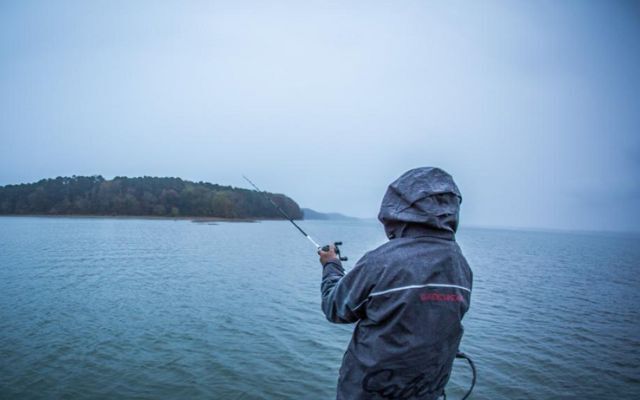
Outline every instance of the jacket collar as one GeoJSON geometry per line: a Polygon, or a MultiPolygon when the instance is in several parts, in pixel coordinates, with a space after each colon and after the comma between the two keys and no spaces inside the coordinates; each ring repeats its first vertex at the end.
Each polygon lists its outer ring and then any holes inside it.
{"type": "Polygon", "coordinates": [[[390,239],[402,237],[416,238],[421,237],[432,237],[441,239],[455,241],[455,233],[451,231],[430,228],[423,225],[417,224],[406,224],[400,226],[395,229],[392,235],[393,236],[388,238],[390,239]]]}

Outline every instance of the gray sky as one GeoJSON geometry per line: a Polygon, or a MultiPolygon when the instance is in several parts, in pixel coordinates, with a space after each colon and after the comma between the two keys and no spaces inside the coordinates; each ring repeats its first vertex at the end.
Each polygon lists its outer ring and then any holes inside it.
{"type": "Polygon", "coordinates": [[[419,166],[439,166],[451,172],[463,191],[462,225],[612,230],[640,230],[640,2],[606,1],[437,1],[253,1],[152,1],[0,1],[0,185],[34,181],[47,177],[78,175],[172,176],[244,187],[243,172],[266,190],[287,193],[304,207],[374,218],[387,184],[408,169],[419,166]]]}

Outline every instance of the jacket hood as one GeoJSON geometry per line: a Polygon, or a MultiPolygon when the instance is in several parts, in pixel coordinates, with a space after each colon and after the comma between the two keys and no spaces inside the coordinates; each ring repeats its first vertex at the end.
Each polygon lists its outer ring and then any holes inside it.
{"type": "Polygon", "coordinates": [[[451,175],[441,169],[433,167],[422,167],[409,170],[389,185],[382,202],[378,218],[383,224],[387,235],[390,239],[407,235],[409,231],[417,230],[437,231],[445,235],[452,236],[457,230],[459,218],[459,210],[462,199],[460,192],[451,175]]]}

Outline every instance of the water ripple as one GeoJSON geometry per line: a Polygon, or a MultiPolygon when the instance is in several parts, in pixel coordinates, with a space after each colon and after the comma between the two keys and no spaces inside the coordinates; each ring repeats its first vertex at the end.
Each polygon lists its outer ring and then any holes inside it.
{"type": "MultiPolygon", "coordinates": [[[[337,372],[353,327],[328,324],[319,308],[319,268],[314,252],[285,222],[203,225],[182,221],[40,218],[0,218],[0,398],[41,399],[47,398],[192,399],[326,399],[334,397],[337,372]]],[[[462,229],[458,239],[473,268],[475,278],[471,309],[465,320],[464,351],[472,355],[479,369],[479,379],[473,399],[505,399],[640,398],[640,245],[638,237],[606,235],[462,229]]],[[[333,223],[307,220],[304,225],[319,238],[345,240],[345,249],[353,259],[385,239],[376,222],[333,223]]],[[[471,381],[467,365],[456,361],[448,394],[459,399],[471,381]]]]}

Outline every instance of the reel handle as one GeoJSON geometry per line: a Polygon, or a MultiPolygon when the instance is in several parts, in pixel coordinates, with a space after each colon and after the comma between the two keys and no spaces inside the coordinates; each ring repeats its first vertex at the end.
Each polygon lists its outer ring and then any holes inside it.
{"type": "MultiPolygon", "coordinates": [[[[338,241],[334,242],[334,245],[336,253],[340,261],[348,261],[348,257],[344,257],[342,256],[339,248],[343,243],[342,241],[338,241]]],[[[330,246],[328,245],[326,245],[321,248],[322,251],[326,251],[325,252],[330,250],[330,246]]]]}

